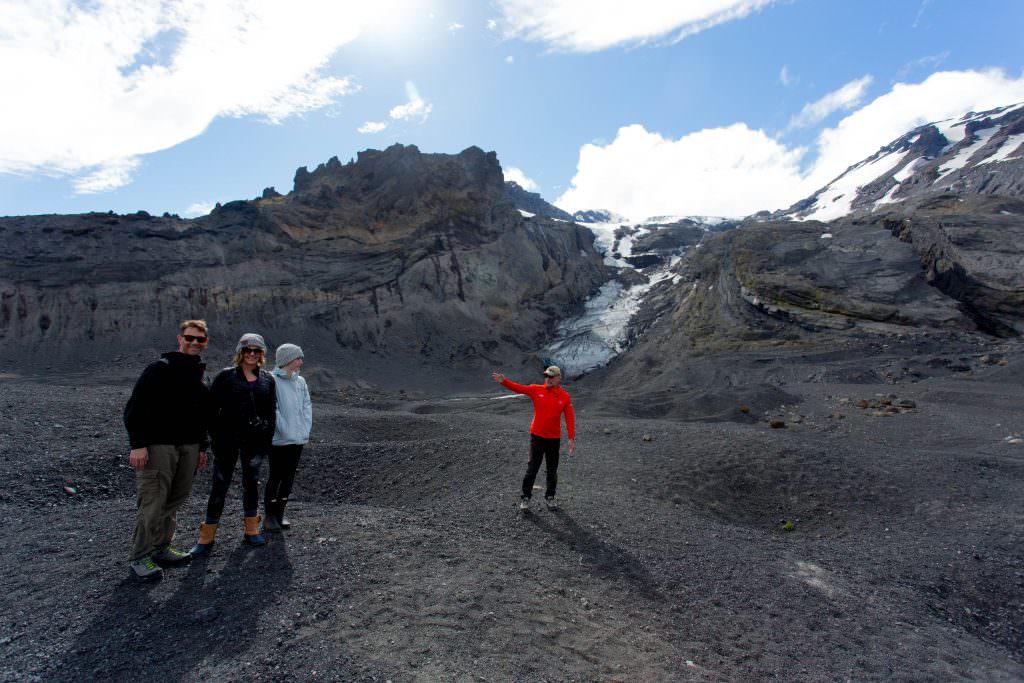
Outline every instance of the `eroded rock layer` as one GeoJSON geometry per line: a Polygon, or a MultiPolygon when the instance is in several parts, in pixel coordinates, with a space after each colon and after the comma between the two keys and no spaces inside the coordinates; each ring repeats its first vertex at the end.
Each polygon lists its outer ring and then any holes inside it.
{"type": "Polygon", "coordinates": [[[55,361],[76,357],[106,357],[132,348],[168,346],[168,334],[184,316],[204,317],[212,324],[213,352],[224,358],[242,331],[264,332],[271,344],[293,340],[315,349],[328,366],[353,368],[350,378],[372,372],[382,384],[420,368],[442,378],[447,370],[473,370],[499,363],[521,366],[542,343],[551,324],[575,308],[608,277],[589,232],[573,224],[541,218],[524,219],[507,197],[497,156],[472,147],[457,155],[421,154],[415,147],[396,145],[386,150],[362,152],[356,161],[342,165],[335,157],[312,172],[299,168],[294,191],[284,196],[268,189],[259,200],[231,202],[194,221],[167,216],[97,214],[0,218],[4,252],[0,257],[0,354],[7,359],[55,361]]]}

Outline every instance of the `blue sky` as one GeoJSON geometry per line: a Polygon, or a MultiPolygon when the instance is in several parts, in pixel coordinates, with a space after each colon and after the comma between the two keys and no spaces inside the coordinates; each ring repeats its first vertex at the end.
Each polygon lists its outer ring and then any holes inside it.
{"type": "Polygon", "coordinates": [[[0,0],[0,82],[7,104],[0,113],[0,215],[97,211],[203,214],[216,202],[255,197],[267,186],[290,191],[295,169],[401,142],[428,152],[456,153],[473,144],[497,152],[506,174],[566,209],[605,208],[636,219],[655,214],[741,215],[789,206],[914,125],[1024,100],[1024,64],[1017,34],[1024,23],[1024,2],[909,0],[846,2],[823,0],[691,0],[687,2],[544,0],[411,0],[274,2],[181,0],[148,3],[113,0],[26,2],[0,0]]]}

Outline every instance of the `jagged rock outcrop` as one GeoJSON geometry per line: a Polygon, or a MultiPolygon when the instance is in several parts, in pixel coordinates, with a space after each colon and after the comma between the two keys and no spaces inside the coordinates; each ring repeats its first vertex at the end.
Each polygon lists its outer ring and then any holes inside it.
{"type": "Polygon", "coordinates": [[[600,210],[580,210],[573,213],[572,217],[576,222],[595,223],[612,223],[617,222],[624,223],[628,221],[625,218],[608,210],[600,210]]]}
{"type": "Polygon", "coordinates": [[[472,147],[457,155],[421,154],[415,147],[396,145],[383,151],[368,150],[346,165],[334,158],[311,172],[301,167],[295,175],[295,190],[284,196],[267,191],[260,200],[228,202],[198,220],[105,214],[0,218],[0,234],[6,246],[0,262],[0,357],[20,363],[90,356],[101,358],[144,347],[167,347],[178,320],[192,315],[210,320],[214,344],[209,352],[226,361],[236,336],[250,330],[263,332],[271,343],[296,341],[339,377],[408,385],[416,379],[444,384],[452,372],[477,372],[494,364],[521,365],[541,345],[552,323],[573,310],[608,277],[589,231],[570,223],[521,216],[507,197],[497,156],[472,147]]]}
{"type": "Polygon", "coordinates": [[[506,195],[512,202],[516,208],[534,215],[566,221],[574,221],[573,216],[549,203],[538,193],[529,192],[513,181],[505,181],[505,187],[506,195]]]}

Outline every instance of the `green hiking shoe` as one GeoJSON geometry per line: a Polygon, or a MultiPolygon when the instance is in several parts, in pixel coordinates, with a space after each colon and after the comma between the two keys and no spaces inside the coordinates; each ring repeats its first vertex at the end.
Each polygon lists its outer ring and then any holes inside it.
{"type": "Polygon", "coordinates": [[[163,576],[163,569],[154,562],[152,555],[148,555],[141,558],[130,561],[129,566],[137,579],[147,582],[160,580],[163,576]]]}
{"type": "Polygon", "coordinates": [[[154,553],[152,556],[153,561],[162,567],[170,567],[190,562],[192,558],[190,553],[180,551],[168,544],[154,553]]]}

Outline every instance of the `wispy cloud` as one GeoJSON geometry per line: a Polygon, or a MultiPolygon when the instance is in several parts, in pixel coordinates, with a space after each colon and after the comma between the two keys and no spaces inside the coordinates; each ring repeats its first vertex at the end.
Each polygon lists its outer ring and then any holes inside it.
{"type": "Polygon", "coordinates": [[[464,28],[463,24],[456,22],[452,22],[447,27],[450,32],[455,32],[460,30],[464,28]]]}
{"type": "Polygon", "coordinates": [[[189,217],[195,217],[209,214],[213,209],[215,205],[213,202],[198,202],[192,204],[185,209],[182,216],[189,217]]]}
{"type": "Polygon", "coordinates": [[[426,102],[421,98],[415,85],[410,81],[405,84],[408,101],[391,109],[388,115],[395,120],[405,120],[418,119],[422,122],[428,118],[432,110],[432,104],[426,102]]]}
{"type": "Polygon", "coordinates": [[[788,129],[808,127],[818,123],[837,111],[853,109],[861,103],[866,92],[873,80],[872,76],[867,75],[847,83],[837,90],[828,94],[816,101],[806,104],[798,114],[792,117],[788,125],[788,129]]]}
{"type": "Polygon", "coordinates": [[[378,122],[368,121],[357,128],[357,132],[364,134],[374,134],[382,131],[386,129],[388,125],[386,122],[378,122]]]}
{"type": "Polygon", "coordinates": [[[504,177],[506,181],[512,181],[516,183],[525,190],[532,192],[539,192],[539,185],[525,174],[522,170],[516,167],[510,167],[504,170],[504,177]]]}
{"type": "Polygon", "coordinates": [[[271,124],[327,105],[357,89],[352,80],[325,75],[321,70],[338,47],[355,39],[376,9],[332,0],[312,0],[298,4],[258,3],[245,0],[167,0],[160,2],[50,0],[44,3],[0,2],[0,62],[11,67],[0,70],[0,92],[17,105],[0,108],[0,172],[72,174],[77,192],[102,192],[127,184],[141,156],[177,145],[200,134],[217,117],[256,116],[271,124]]]}
{"type": "Polygon", "coordinates": [[[921,20],[931,0],[921,0],[921,3],[919,7],[918,12],[912,24],[912,28],[918,28],[921,20]]]}
{"type": "Polygon", "coordinates": [[[508,64],[513,64],[515,61],[515,57],[511,55],[509,55],[505,57],[504,61],[508,64]]]}
{"type": "Polygon", "coordinates": [[[136,156],[119,159],[109,160],[99,165],[86,175],[76,178],[73,184],[77,194],[93,194],[111,191],[129,184],[134,171],[140,166],[141,162],[136,156]]]}
{"type": "Polygon", "coordinates": [[[675,42],[723,23],[742,18],[779,0],[688,0],[684,2],[667,2],[663,0],[634,0],[628,3],[617,0],[601,0],[597,2],[582,0],[497,0],[506,35],[544,43],[556,50],[579,52],[592,52],[618,46],[643,44],[655,41],[675,42]]]}
{"type": "Polygon", "coordinates": [[[812,148],[787,145],[742,123],[694,132],[676,139],[667,138],[636,124],[620,128],[614,140],[606,144],[582,145],[575,174],[569,187],[554,203],[567,210],[604,208],[638,220],[652,213],[680,215],[695,214],[742,216],[759,210],[784,208],[822,188],[849,167],[915,127],[959,115],[1024,101],[1024,76],[1013,78],[998,69],[983,71],[937,72],[918,84],[895,84],[889,91],[841,119],[834,127],[821,130],[812,148]]]}
{"type": "Polygon", "coordinates": [[[497,29],[497,21],[494,19],[489,19],[486,23],[486,27],[488,30],[492,30],[492,31],[497,29]]]}
{"type": "Polygon", "coordinates": [[[779,77],[779,81],[783,86],[788,87],[796,82],[794,78],[789,71],[788,65],[783,65],[780,70],[779,77]]]}
{"type": "Polygon", "coordinates": [[[913,71],[920,69],[935,69],[945,61],[950,55],[949,49],[934,55],[930,55],[908,62],[901,67],[894,76],[893,82],[899,81],[904,79],[913,71]]]}

